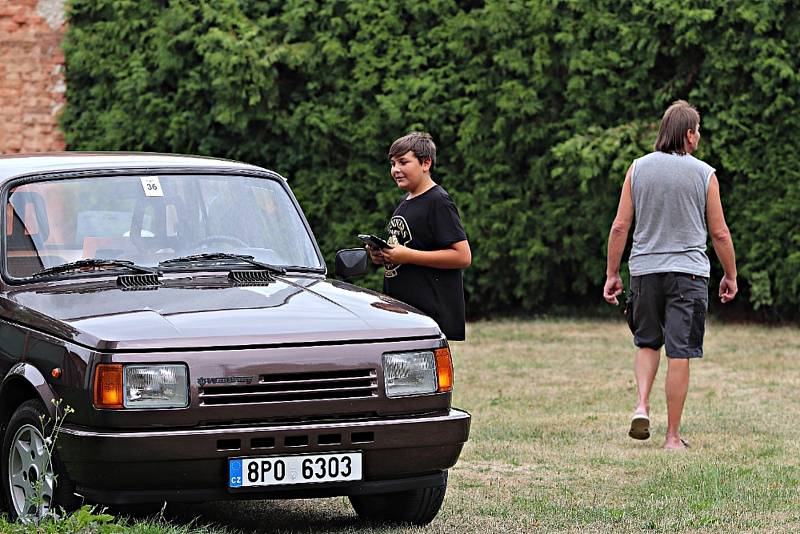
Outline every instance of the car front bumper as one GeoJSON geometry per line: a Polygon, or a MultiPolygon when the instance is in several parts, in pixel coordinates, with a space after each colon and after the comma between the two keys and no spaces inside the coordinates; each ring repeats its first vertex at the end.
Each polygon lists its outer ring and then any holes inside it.
{"type": "Polygon", "coordinates": [[[470,414],[452,408],[446,414],[402,417],[363,421],[280,425],[267,425],[188,430],[128,431],[124,432],[98,431],[64,425],[59,438],[59,456],[78,493],[89,501],[110,504],[169,501],[195,501],[247,498],[296,498],[390,492],[439,485],[444,481],[444,471],[454,465],[469,434],[470,414]],[[229,458],[344,452],[361,452],[363,481],[355,481],[233,489],[227,487],[229,458]]]}

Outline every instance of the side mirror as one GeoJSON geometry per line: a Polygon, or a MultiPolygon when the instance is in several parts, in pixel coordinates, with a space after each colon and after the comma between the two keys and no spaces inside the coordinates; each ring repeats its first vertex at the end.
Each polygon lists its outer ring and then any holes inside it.
{"type": "Polygon", "coordinates": [[[338,251],[335,258],[335,272],[336,276],[345,279],[353,278],[364,275],[367,271],[368,263],[368,256],[367,251],[363,248],[355,248],[351,249],[346,249],[338,251]]]}

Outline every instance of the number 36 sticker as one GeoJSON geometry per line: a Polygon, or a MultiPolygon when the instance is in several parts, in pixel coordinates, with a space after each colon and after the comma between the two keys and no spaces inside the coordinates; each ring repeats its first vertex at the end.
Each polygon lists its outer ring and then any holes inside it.
{"type": "Polygon", "coordinates": [[[145,195],[149,197],[163,197],[164,195],[160,183],[158,176],[148,176],[146,177],[140,177],[141,182],[145,195]]]}

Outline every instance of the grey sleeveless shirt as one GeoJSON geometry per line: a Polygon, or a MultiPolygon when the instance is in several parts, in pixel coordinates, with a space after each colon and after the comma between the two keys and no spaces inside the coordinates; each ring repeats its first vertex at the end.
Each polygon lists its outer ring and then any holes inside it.
{"type": "Polygon", "coordinates": [[[709,277],[710,273],[710,262],[705,252],[707,247],[706,205],[707,191],[714,168],[693,156],[653,152],[634,161],[631,183],[635,222],[632,248],[629,261],[630,275],[635,276],[654,273],[677,272],[709,277]]]}

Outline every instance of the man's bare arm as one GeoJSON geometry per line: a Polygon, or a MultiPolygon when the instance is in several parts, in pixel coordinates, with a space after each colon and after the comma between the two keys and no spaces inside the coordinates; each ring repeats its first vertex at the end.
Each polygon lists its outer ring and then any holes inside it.
{"type": "Polygon", "coordinates": [[[622,292],[623,287],[619,272],[621,261],[634,213],[631,188],[631,179],[633,164],[628,169],[622,189],[616,217],[612,224],[608,241],[606,280],[604,288],[604,298],[608,303],[618,304],[617,296],[622,292]]]}
{"type": "Polygon", "coordinates": [[[715,173],[711,175],[707,195],[707,217],[708,227],[714,249],[722,265],[724,272],[724,276],[720,283],[719,296],[722,302],[726,303],[733,299],[738,291],[737,280],[737,273],[734,247],[731,235],[725,220],[720,196],[719,183],[715,173]]]}

